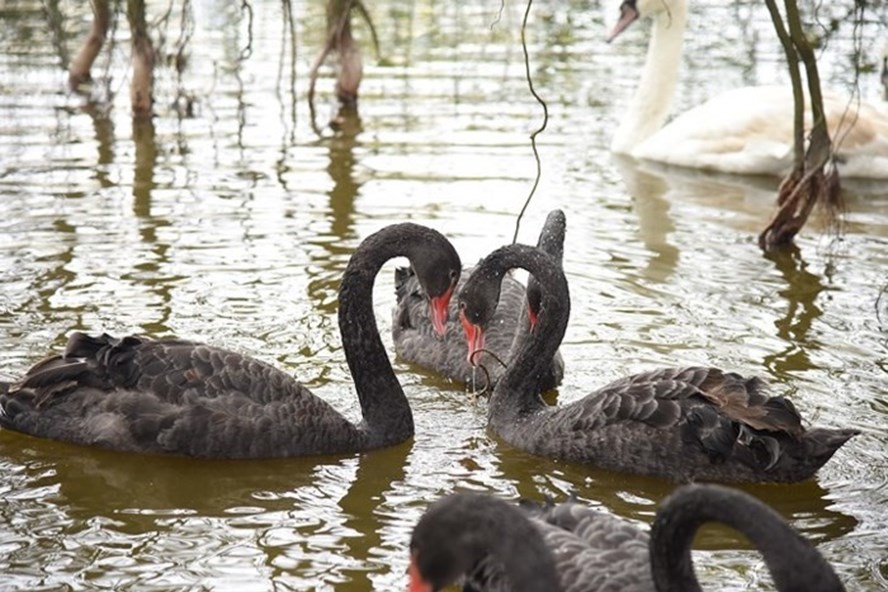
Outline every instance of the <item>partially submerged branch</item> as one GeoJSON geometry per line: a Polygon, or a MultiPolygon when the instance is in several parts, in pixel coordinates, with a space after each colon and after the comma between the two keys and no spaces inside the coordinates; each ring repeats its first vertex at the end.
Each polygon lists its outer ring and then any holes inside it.
{"type": "Polygon", "coordinates": [[[802,28],[798,8],[794,0],[785,0],[788,26],[788,33],[774,0],[765,0],[776,31],[787,57],[795,104],[794,119],[794,130],[793,169],[782,182],[778,192],[778,210],[770,223],[759,236],[759,247],[769,250],[792,243],[795,236],[803,227],[815,205],[820,202],[825,208],[832,223],[841,209],[840,179],[834,161],[833,147],[826,121],[815,54],[802,28]],[[805,67],[811,110],[811,129],[809,139],[805,147],[804,115],[805,99],[799,68],[799,60],[805,67]]]}
{"type": "Polygon", "coordinates": [[[363,66],[360,48],[352,36],[351,21],[352,10],[356,10],[361,14],[368,25],[377,55],[379,55],[379,43],[375,28],[366,8],[360,0],[329,0],[327,6],[327,35],[324,46],[319,53],[309,73],[308,101],[313,129],[317,134],[321,133],[315,121],[315,109],[314,100],[316,84],[320,68],[332,53],[337,55],[335,92],[342,111],[356,112],[359,88],[363,73],[363,66]]]}
{"type": "Polygon", "coordinates": [[[89,32],[77,54],[71,62],[68,71],[70,88],[74,89],[91,79],[91,67],[100,52],[105,40],[110,24],[111,16],[108,0],[92,0],[91,4],[93,11],[93,21],[89,32]]]}

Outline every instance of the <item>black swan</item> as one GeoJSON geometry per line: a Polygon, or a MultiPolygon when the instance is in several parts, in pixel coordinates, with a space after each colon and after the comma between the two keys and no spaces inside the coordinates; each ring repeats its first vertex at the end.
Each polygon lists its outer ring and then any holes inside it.
{"type": "MultiPolygon", "coordinates": [[[[396,272],[396,286],[397,302],[393,312],[392,333],[396,351],[402,359],[441,374],[453,380],[480,388],[486,387],[486,375],[475,370],[468,360],[468,353],[464,337],[458,323],[451,323],[446,329],[443,340],[436,335],[427,308],[423,304],[425,298],[412,270],[408,268],[399,268],[396,272]]],[[[510,276],[504,278],[500,301],[489,324],[486,347],[505,363],[511,349],[534,324],[540,301],[539,287],[532,278],[526,288],[510,276]]],[[[565,215],[561,210],[553,210],[548,216],[539,236],[538,245],[561,263],[566,224],[565,215]]],[[[540,387],[542,392],[557,386],[563,378],[564,362],[557,350],[547,367],[540,387]]],[[[477,361],[484,364],[494,384],[504,372],[503,366],[485,355],[479,355],[477,361]]],[[[472,272],[472,268],[466,268],[460,280],[460,286],[472,272]]],[[[456,317],[455,302],[451,314],[456,317]]]]}
{"type": "Polygon", "coordinates": [[[151,340],[137,335],[118,339],[105,335],[96,338],[75,332],[69,339],[65,353],[35,364],[18,383],[0,384],[0,426],[35,436],[128,451],[172,453],[199,457],[256,458],[348,453],[393,445],[407,439],[415,433],[412,413],[378,334],[372,302],[372,287],[378,271],[388,259],[406,255],[415,267],[433,313],[442,323],[462,266],[457,252],[443,235],[429,228],[409,223],[392,225],[366,238],[350,258],[340,286],[338,317],[343,346],[361,406],[363,421],[356,426],[284,371],[258,360],[213,346],[173,339],[151,340]]]}
{"type": "Polygon", "coordinates": [[[759,377],[747,378],[715,368],[697,367],[660,369],[620,379],[571,404],[550,408],[537,394],[539,377],[546,371],[545,363],[562,341],[571,308],[565,275],[549,256],[537,248],[512,244],[494,251],[479,264],[458,295],[461,320],[472,352],[484,346],[484,332],[498,300],[500,281],[508,270],[519,266],[537,277],[542,288],[542,305],[536,329],[521,344],[491,395],[487,426],[509,444],[533,454],[593,464],[606,469],[658,476],[681,482],[704,480],[735,482],[795,482],[812,476],[848,439],[860,432],[850,429],[803,428],[800,415],[788,398],[767,396],[765,384],[759,377]]]}
{"type": "Polygon", "coordinates": [[[762,554],[779,592],[839,592],[845,589],[830,565],[810,542],[788,525],[778,513],[749,494],[723,486],[694,484],[680,487],[661,504],[649,535],[626,520],[599,512],[574,500],[544,507],[534,504],[517,505],[477,493],[453,494],[433,503],[414,528],[410,546],[410,592],[434,592],[465,577],[464,591],[483,592],[699,592],[701,588],[695,574],[690,546],[697,529],[707,522],[721,522],[743,533],[762,554]]]}

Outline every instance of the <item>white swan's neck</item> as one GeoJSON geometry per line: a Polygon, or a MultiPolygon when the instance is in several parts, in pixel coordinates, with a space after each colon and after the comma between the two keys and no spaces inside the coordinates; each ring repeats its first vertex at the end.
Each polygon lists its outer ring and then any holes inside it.
{"type": "Polygon", "coordinates": [[[630,154],[634,148],[661,129],[669,112],[676,85],[687,15],[686,0],[676,0],[670,3],[671,10],[660,12],[655,16],[645,64],[635,93],[612,141],[611,150],[616,153],[630,154]]]}

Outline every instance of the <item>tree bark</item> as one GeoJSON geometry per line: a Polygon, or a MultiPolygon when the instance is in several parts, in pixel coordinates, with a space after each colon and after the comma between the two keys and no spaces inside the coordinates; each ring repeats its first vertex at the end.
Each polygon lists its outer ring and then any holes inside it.
{"type": "Polygon", "coordinates": [[[155,54],[150,36],[148,35],[144,0],[127,0],[127,13],[132,39],[132,57],[131,104],[134,117],[148,117],[152,116],[153,96],[153,74],[155,54]]]}
{"type": "Polygon", "coordinates": [[[795,104],[794,117],[794,165],[792,170],[782,182],[778,192],[778,210],[769,224],[759,236],[759,244],[762,249],[769,250],[790,244],[806,222],[815,205],[819,202],[826,208],[830,222],[834,223],[841,208],[840,178],[834,163],[833,149],[825,116],[815,54],[802,29],[800,16],[795,0],[784,0],[789,31],[785,27],[774,0],[766,0],[775,29],[786,53],[793,90],[795,104]],[[799,59],[805,65],[812,118],[812,126],[807,148],[805,146],[804,114],[805,99],[799,69],[799,59]]]}
{"type": "Polygon", "coordinates": [[[110,13],[108,0],[91,0],[94,18],[89,32],[78,52],[70,64],[68,81],[71,88],[75,88],[91,79],[91,67],[103,46],[110,24],[110,13]]]}

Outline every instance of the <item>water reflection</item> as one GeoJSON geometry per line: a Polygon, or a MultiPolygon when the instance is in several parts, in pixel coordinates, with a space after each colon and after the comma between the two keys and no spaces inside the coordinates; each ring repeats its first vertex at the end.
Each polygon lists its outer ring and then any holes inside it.
{"type": "Polygon", "coordinates": [[[312,249],[311,256],[314,263],[308,270],[309,276],[308,293],[316,307],[329,314],[335,313],[337,306],[337,297],[340,278],[356,241],[354,229],[355,202],[363,182],[356,179],[355,168],[358,161],[354,150],[359,145],[358,138],[361,131],[361,120],[355,108],[343,107],[339,112],[337,122],[338,132],[332,137],[321,140],[328,146],[328,163],[326,170],[333,184],[328,193],[327,215],[323,218],[329,222],[328,229],[315,229],[316,236],[307,242],[318,248],[312,249]]]}
{"type": "Polygon", "coordinates": [[[815,352],[821,348],[820,342],[808,338],[808,333],[814,321],[822,315],[822,310],[816,303],[819,294],[826,289],[819,276],[810,272],[799,248],[792,244],[787,248],[763,254],[765,258],[773,262],[786,283],[786,287],[777,293],[786,300],[787,308],[785,316],[774,322],[779,337],[786,342],[786,349],[765,356],[765,365],[777,375],[785,377],[793,373],[810,370],[816,367],[810,359],[810,352],[815,352]]]}
{"type": "Polygon", "coordinates": [[[403,484],[406,474],[407,459],[412,450],[412,442],[408,441],[394,447],[368,454],[361,455],[354,480],[339,504],[346,517],[344,524],[356,534],[345,541],[349,556],[365,567],[354,571],[351,575],[353,585],[358,589],[374,590],[369,574],[389,564],[390,558],[378,556],[378,550],[385,546],[383,535],[388,514],[393,512],[387,497],[393,493],[393,489],[403,484]]]}
{"type": "Polygon", "coordinates": [[[638,216],[639,232],[643,244],[653,255],[643,272],[643,276],[664,283],[675,271],[679,258],[679,249],[667,239],[676,228],[670,217],[670,205],[666,197],[669,187],[665,178],[643,169],[636,160],[623,156],[613,155],[613,161],[622,178],[628,194],[633,199],[633,209],[638,216]]]}
{"type": "MultiPolygon", "coordinates": [[[[95,177],[100,187],[106,189],[114,186],[115,182],[109,177],[110,165],[115,161],[115,130],[113,121],[106,108],[94,103],[87,103],[82,109],[90,118],[93,125],[97,156],[95,169],[95,177]]],[[[153,133],[150,142],[154,143],[153,133]]]]}
{"type": "MultiPolygon", "coordinates": [[[[7,14],[8,35],[0,37],[4,127],[0,128],[0,374],[16,375],[62,343],[71,330],[136,330],[192,337],[254,354],[312,382],[316,392],[352,418],[359,415],[336,332],[336,295],[342,271],[357,241],[387,221],[410,217],[431,222],[474,259],[512,234],[514,205],[529,187],[527,132],[540,113],[527,91],[517,29],[522,9],[509,5],[492,31],[496,10],[485,4],[420,5],[382,2],[370,7],[383,42],[384,63],[367,63],[360,114],[333,112],[337,128],[319,140],[310,129],[304,92],[312,53],[323,40],[323,3],[295,4],[295,20],[282,19],[280,2],[255,1],[252,24],[243,7],[196,1],[184,83],[195,89],[199,108],[189,118],[167,107],[177,89],[161,76],[154,122],[132,122],[125,93],[94,101],[62,92],[66,54],[89,25],[89,5],[24,0],[7,14]]],[[[614,121],[644,59],[642,38],[624,52],[602,51],[602,2],[577,2],[532,12],[532,64],[551,109],[549,130],[541,138],[545,177],[532,213],[562,206],[570,221],[565,265],[575,298],[564,351],[568,371],[558,397],[567,403],[614,378],[660,365],[704,363],[770,375],[777,391],[804,384],[805,415],[824,425],[861,427],[867,433],[850,442],[814,481],[788,486],[747,487],[817,541],[848,583],[867,590],[884,583],[886,444],[884,433],[885,312],[873,323],[878,291],[885,283],[888,196],[883,184],[851,189],[843,253],[827,258],[817,249],[816,226],[799,239],[799,250],[764,258],[754,241],[773,209],[776,181],[697,174],[611,159],[607,149],[614,121]]],[[[47,442],[0,431],[0,566],[11,587],[182,589],[402,589],[410,528],[432,498],[459,487],[511,497],[576,496],[608,511],[646,524],[672,484],[531,457],[492,440],[485,431],[487,406],[443,380],[395,363],[416,417],[414,442],[360,456],[241,464],[135,457],[47,442]]],[[[766,83],[781,55],[764,55],[769,24],[760,5],[699,0],[699,35],[689,36],[686,67],[706,67],[683,80],[679,96],[690,102],[732,85],[766,83]]],[[[701,538],[704,548],[731,549],[705,555],[703,580],[714,588],[738,590],[760,585],[748,566],[760,564],[735,534],[714,530],[701,538]]],[[[108,54],[108,91],[126,84],[127,51],[108,54]]],[[[389,290],[391,275],[381,274],[378,288],[389,290]]]]}
{"type": "MultiPolygon", "coordinates": [[[[515,483],[519,497],[538,500],[547,498],[561,500],[574,496],[610,513],[649,524],[653,519],[660,502],[673,491],[676,485],[661,479],[606,471],[580,464],[541,459],[516,450],[503,443],[499,443],[497,452],[503,477],[515,483]]],[[[797,484],[740,484],[739,488],[761,499],[773,507],[797,529],[816,542],[833,540],[853,531],[858,522],[855,517],[839,510],[833,501],[834,494],[813,479],[797,484]]],[[[707,549],[752,548],[742,536],[726,528],[706,530],[695,542],[695,548],[707,549]]]]}

